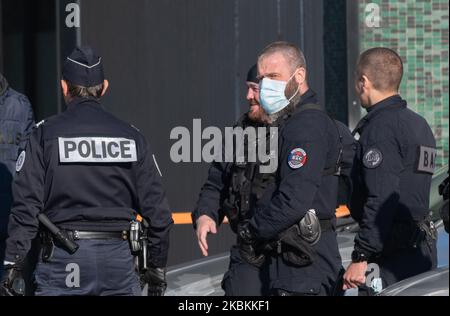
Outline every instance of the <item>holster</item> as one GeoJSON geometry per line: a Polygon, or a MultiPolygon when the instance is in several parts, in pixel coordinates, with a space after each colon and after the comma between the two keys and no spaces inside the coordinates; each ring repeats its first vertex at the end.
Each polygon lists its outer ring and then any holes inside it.
{"type": "Polygon", "coordinates": [[[55,246],[51,233],[46,231],[41,231],[40,233],[41,243],[41,247],[42,261],[46,263],[51,261],[52,258],[54,253],[55,246]]]}
{"type": "Polygon", "coordinates": [[[437,230],[430,216],[421,221],[398,221],[394,222],[391,236],[385,244],[382,255],[391,255],[403,250],[419,248],[425,241],[431,247],[437,238],[437,230]]]}
{"type": "Polygon", "coordinates": [[[256,244],[249,244],[244,242],[238,238],[238,242],[239,252],[242,259],[251,265],[256,266],[254,267],[260,268],[262,267],[266,259],[266,255],[264,249],[258,245],[256,244]]]}
{"type": "Polygon", "coordinates": [[[298,228],[295,226],[293,226],[283,233],[283,236],[280,241],[280,247],[278,247],[278,252],[281,252],[281,255],[284,261],[289,264],[300,267],[307,266],[311,264],[315,261],[317,254],[313,248],[311,244],[306,241],[300,236],[298,228]]]}
{"type": "Polygon", "coordinates": [[[320,220],[316,219],[316,224],[312,226],[306,225],[309,229],[305,229],[305,224],[303,219],[299,224],[293,226],[281,234],[277,249],[277,252],[281,255],[285,262],[291,265],[301,267],[310,265],[316,260],[317,254],[313,246],[319,241],[322,232],[329,231],[334,229],[334,225],[332,220],[320,220]],[[319,231],[316,232],[308,230],[312,228],[319,231]],[[316,236],[316,238],[309,238],[312,236],[316,236]]]}

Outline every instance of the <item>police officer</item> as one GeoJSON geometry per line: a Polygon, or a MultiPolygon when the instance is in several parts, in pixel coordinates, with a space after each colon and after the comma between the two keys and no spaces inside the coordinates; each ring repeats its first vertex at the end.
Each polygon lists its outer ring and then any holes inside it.
{"type": "Polygon", "coordinates": [[[0,74],[0,175],[0,277],[2,276],[3,266],[3,259],[7,234],[8,221],[12,200],[11,185],[13,176],[15,173],[15,165],[21,149],[24,149],[28,137],[34,125],[34,117],[31,105],[27,97],[17,92],[9,86],[8,81],[0,74]]]}
{"type": "Polygon", "coordinates": [[[108,87],[108,81],[104,80],[102,59],[89,47],[76,48],[65,61],[61,86],[68,107],[64,113],[50,118],[33,131],[26,149],[21,154],[16,166],[17,175],[13,185],[14,200],[10,218],[5,264],[5,275],[0,285],[4,295],[18,294],[15,286],[20,275],[22,262],[30,248],[31,241],[40,232],[43,244],[42,255],[35,271],[37,288],[36,295],[140,295],[141,288],[128,240],[134,237],[129,234],[130,224],[137,219],[137,211],[149,224],[149,268],[143,280],[149,283],[150,295],[162,294],[165,287],[165,275],[170,229],[173,222],[154,160],[153,152],[141,134],[134,128],[105,111],[100,102],[108,87]],[[38,216],[42,212],[62,231],[64,237],[77,243],[79,248],[75,253],[64,247],[53,234],[39,226],[38,216]]]}
{"type": "Polygon", "coordinates": [[[359,149],[354,173],[355,191],[352,198],[351,213],[361,227],[355,239],[355,246],[351,262],[344,277],[344,289],[360,287],[365,294],[376,292],[387,286],[404,279],[429,270],[436,266],[436,232],[429,216],[429,202],[430,188],[436,156],[436,143],[431,129],[425,120],[407,107],[407,102],[401,98],[398,91],[403,75],[403,63],[397,53],[387,48],[372,48],[361,54],[357,65],[356,80],[356,89],[362,105],[369,112],[358,125],[353,134],[359,134],[359,149]],[[378,265],[380,273],[366,280],[365,274],[369,263],[374,263],[378,265]]]}
{"type": "MultiPolygon", "coordinates": [[[[250,163],[248,160],[238,165],[231,162],[215,162],[211,165],[207,181],[202,188],[196,208],[192,214],[194,226],[196,230],[199,246],[204,256],[208,255],[207,233],[217,234],[217,228],[222,222],[225,216],[229,218],[232,229],[236,231],[237,224],[245,216],[250,216],[251,207],[246,215],[242,214],[246,210],[241,210],[239,201],[243,198],[239,189],[236,189],[236,180],[245,170],[250,163]]],[[[231,247],[229,268],[223,279],[222,286],[227,296],[260,296],[268,293],[266,288],[268,284],[266,269],[254,266],[241,258],[238,245],[231,247]]],[[[249,106],[249,111],[238,120],[236,127],[261,127],[266,125],[269,119],[259,104],[259,85],[257,79],[257,67],[255,65],[249,69],[246,82],[247,90],[247,99],[249,106]]]]}
{"type": "MultiPolygon", "coordinates": [[[[339,162],[340,135],[341,131],[336,122],[329,117],[317,103],[316,94],[308,87],[306,63],[303,53],[295,45],[284,42],[276,42],[265,48],[258,59],[261,104],[279,130],[278,170],[275,174],[275,178],[264,194],[265,203],[260,205],[251,220],[238,227],[239,235],[249,247],[242,252],[244,257],[256,256],[269,250],[270,269],[270,286],[274,295],[332,295],[340,272],[342,268],[335,230],[335,214],[338,190],[338,179],[334,171],[339,162]]],[[[347,128],[347,137],[351,135],[347,128]]]]}

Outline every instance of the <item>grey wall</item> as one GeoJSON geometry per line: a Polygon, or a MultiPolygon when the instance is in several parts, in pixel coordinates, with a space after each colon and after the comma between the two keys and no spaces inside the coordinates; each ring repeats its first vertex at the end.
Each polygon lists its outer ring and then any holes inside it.
{"type": "Polygon", "coordinates": [[[348,78],[348,93],[347,91],[348,99],[348,124],[351,129],[355,128],[357,124],[362,117],[362,112],[358,96],[356,95],[355,88],[354,74],[356,69],[356,64],[360,53],[359,44],[360,46],[359,37],[359,18],[358,14],[359,6],[358,0],[347,0],[347,38],[349,39],[347,42],[348,78]]]}
{"type": "MultiPolygon", "coordinates": [[[[111,85],[110,90],[104,101],[108,109],[116,115],[138,127],[151,143],[164,176],[163,180],[172,208],[176,212],[190,212],[194,207],[200,189],[207,175],[208,165],[200,163],[173,164],[168,154],[174,141],[169,139],[170,130],[176,126],[185,126],[192,130],[192,119],[201,118],[204,126],[231,126],[246,109],[244,80],[249,66],[255,63],[258,52],[273,40],[285,40],[294,42],[304,50],[308,62],[310,86],[318,93],[320,101],[330,107],[339,106],[325,99],[326,95],[336,95],[332,84],[325,85],[325,73],[338,71],[332,65],[343,66],[333,62],[325,69],[326,54],[324,47],[326,25],[325,12],[330,9],[330,0],[77,0],[81,5],[81,29],[69,29],[65,27],[65,4],[75,0],[44,0],[31,2],[23,0],[0,0],[0,65],[14,87],[28,95],[32,101],[39,120],[64,110],[59,91],[60,63],[79,41],[94,46],[104,58],[106,73],[111,85]]],[[[191,226],[176,226],[172,239],[171,263],[186,261],[199,256],[191,226]]],[[[224,251],[234,239],[228,227],[224,226],[222,237],[212,238],[212,253],[224,251]]],[[[347,5],[347,13],[357,14],[353,7],[347,5]]],[[[349,34],[354,38],[353,29],[347,25],[349,34]]],[[[350,62],[354,56],[349,52],[347,58],[350,62]]]]}
{"type": "MultiPolygon", "coordinates": [[[[244,80],[249,66],[255,63],[258,52],[273,40],[284,40],[294,42],[304,50],[308,62],[310,86],[318,93],[320,102],[333,112],[341,106],[347,107],[351,124],[359,118],[359,106],[353,107],[353,85],[348,86],[348,104],[337,104],[326,97],[340,95],[343,85],[325,84],[326,74],[339,75],[345,65],[328,59],[335,48],[334,44],[324,45],[324,41],[340,41],[342,34],[325,34],[326,30],[341,27],[343,15],[331,21],[324,15],[336,10],[342,11],[343,4],[338,5],[332,0],[94,0],[43,0],[36,2],[21,0],[0,0],[0,67],[14,87],[28,95],[32,101],[39,120],[65,109],[59,91],[60,63],[79,41],[94,46],[104,58],[106,73],[112,86],[104,101],[110,111],[138,127],[151,143],[164,176],[163,180],[174,212],[190,212],[194,207],[200,189],[207,175],[208,165],[201,163],[173,164],[169,158],[170,148],[174,142],[169,139],[170,130],[176,126],[185,126],[192,130],[192,119],[201,118],[204,126],[230,126],[246,109],[244,80]],[[81,29],[70,29],[65,26],[65,4],[78,1],[81,5],[81,29]]],[[[177,225],[172,236],[171,263],[183,262],[199,256],[192,229],[189,225],[177,225]]],[[[348,49],[347,59],[350,65],[357,54],[356,0],[346,1],[348,49]]],[[[223,252],[235,238],[225,224],[219,237],[211,239],[212,253],[223,252]]]]}
{"type": "Polygon", "coordinates": [[[54,0],[27,1],[23,0],[1,0],[0,21],[0,59],[3,63],[3,73],[12,87],[16,90],[27,95],[31,101],[38,121],[56,113],[56,98],[57,90],[56,63],[55,12],[54,0]]]}
{"type": "MultiPolygon", "coordinates": [[[[287,40],[305,47],[305,53],[309,63],[311,85],[322,97],[323,93],[322,1],[288,0],[170,0],[147,1],[143,0],[101,0],[91,1],[81,0],[81,43],[93,45],[103,57],[107,76],[110,81],[110,91],[103,101],[110,111],[139,128],[149,141],[157,155],[158,161],[163,174],[163,180],[172,209],[176,212],[189,212],[193,210],[200,189],[207,176],[208,164],[190,163],[173,164],[170,159],[170,147],[175,142],[169,139],[171,129],[177,126],[185,126],[192,130],[192,119],[201,117],[203,126],[231,126],[246,109],[244,80],[249,67],[255,63],[258,52],[268,44],[277,40],[287,40]]],[[[176,226],[172,238],[171,263],[186,261],[199,255],[192,228],[188,226],[176,226]]],[[[221,237],[213,239],[211,245],[212,253],[225,251],[234,238],[226,226],[221,237]]]]}
{"type": "MultiPolygon", "coordinates": [[[[321,1],[255,0],[237,1],[223,0],[173,0],[157,1],[98,0],[94,1],[81,1],[82,11],[82,43],[93,45],[104,58],[106,73],[111,83],[109,95],[104,100],[110,110],[139,128],[146,135],[156,151],[172,206],[177,212],[192,210],[199,189],[205,177],[207,166],[202,164],[172,164],[168,153],[173,142],[169,140],[170,130],[177,125],[191,128],[193,118],[202,118],[203,125],[228,126],[234,122],[238,116],[246,110],[244,79],[248,67],[254,63],[258,52],[270,42],[281,39],[291,41],[300,45],[301,38],[300,3],[305,2],[308,12],[305,16],[305,23],[314,36],[306,40],[306,53],[311,65],[321,58],[321,52],[317,49],[321,31],[321,5],[313,6],[321,1]]],[[[320,93],[324,83],[319,70],[317,74],[311,72],[311,86],[320,93]]]]}

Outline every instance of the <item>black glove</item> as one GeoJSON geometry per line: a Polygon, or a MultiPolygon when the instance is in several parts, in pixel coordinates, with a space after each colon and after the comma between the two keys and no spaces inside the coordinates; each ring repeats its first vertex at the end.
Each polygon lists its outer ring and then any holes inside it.
{"type": "Polygon", "coordinates": [[[261,268],[265,261],[266,257],[262,250],[263,249],[262,245],[257,242],[247,222],[243,222],[238,225],[238,240],[239,252],[242,258],[248,263],[258,268],[261,268]]]}
{"type": "Polygon", "coordinates": [[[5,265],[4,270],[3,276],[0,283],[0,296],[25,296],[25,282],[23,278],[21,269],[20,265],[14,264],[16,265],[5,265]]]}
{"type": "Polygon", "coordinates": [[[148,296],[164,296],[167,287],[166,276],[166,268],[149,267],[146,271],[142,277],[144,283],[148,284],[148,296]]]}

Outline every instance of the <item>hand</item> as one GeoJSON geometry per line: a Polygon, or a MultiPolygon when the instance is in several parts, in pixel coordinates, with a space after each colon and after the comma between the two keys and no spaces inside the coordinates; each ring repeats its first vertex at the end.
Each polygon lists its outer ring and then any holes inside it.
{"type": "Polygon", "coordinates": [[[366,280],[366,273],[368,266],[367,261],[362,261],[364,262],[352,263],[350,264],[345,273],[343,278],[344,280],[343,290],[347,290],[351,288],[356,288],[361,285],[365,284],[366,280]]]}
{"type": "Polygon", "coordinates": [[[0,282],[0,296],[25,296],[25,282],[22,276],[21,270],[20,266],[16,265],[5,265],[3,276],[0,282]]]}
{"type": "Polygon", "coordinates": [[[148,284],[148,296],[164,296],[167,287],[166,276],[166,269],[164,268],[150,267],[145,273],[142,278],[144,283],[148,284]]]}
{"type": "Polygon", "coordinates": [[[207,215],[203,215],[198,218],[196,222],[197,230],[196,232],[199,246],[204,256],[208,256],[208,246],[206,238],[209,233],[215,234],[217,233],[216,222],[208,216],[207,215]]]}

